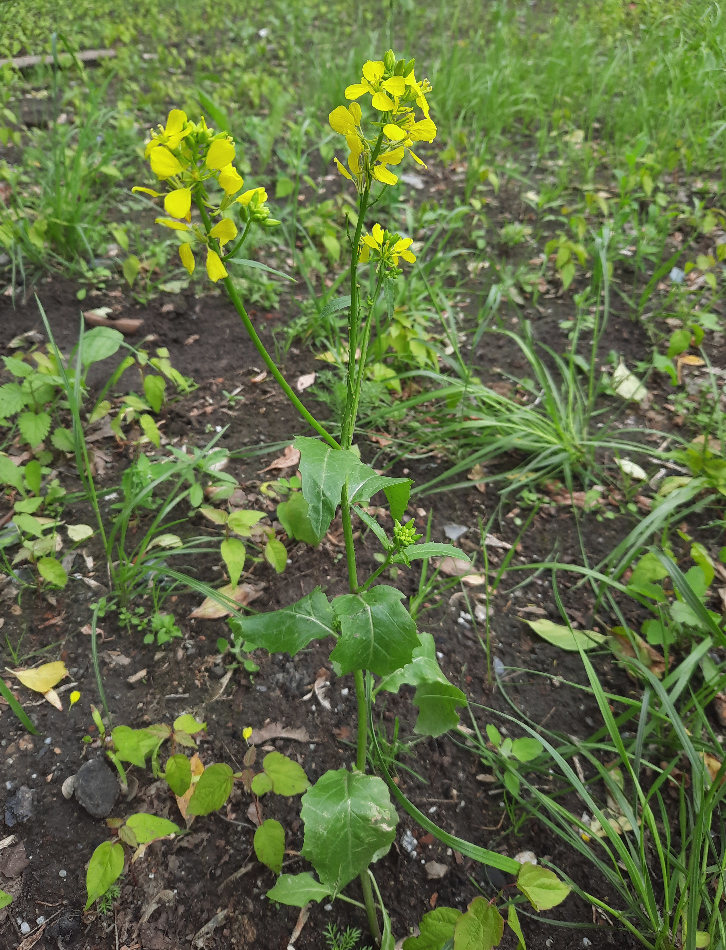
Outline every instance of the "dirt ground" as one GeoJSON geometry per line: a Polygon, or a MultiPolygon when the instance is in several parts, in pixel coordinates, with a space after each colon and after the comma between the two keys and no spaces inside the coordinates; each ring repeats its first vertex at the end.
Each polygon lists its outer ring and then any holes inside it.
{"type": "MultiPolygon", "coordinates": [[[[0,852],[0,886],[12,884],[16,899],[0,921],[0,947],[153,950],[184,948],[287,948],[299,911],[273,905],[263,896],[273,883],[272,873],[254,861],[247,797],[236,793],[225,812],[195,819],[188,835],[154,844],[121,880],[121,896],[110,914],[84,913],[86,865],[94,848],[109,837],[107,826],[60,793],[63,782],[100,751],[80,741],[92,728],[89,703],[99,704],[85,627],[100,589],[87,586],[84,576],[104,584],[102,552],[91,543],[92,572],[77,561],[70,584],[52,599],[25,591],[18,612],[2,602],[3,633],[25,653],[54,645],[48,656],[64,660],[83,699],[70,711],[59,712],[43,701],[28,708],[40,735],[28,737],[7,706],[0,704],[0,802],[9,800],[23,784],[32,790],[31,817],[0,832],[0,840],[14,834],[18,842],[0,852]],[[200,929],[221,912],[220,924],[205,936],[200,929]]],[[[326,644],[313,646],[294,658],[255,653],[259,673],[236,671],[221,693],[216,638],[227,635],[226,621],[188,619],[200,597],[181,593],[164,607],[172,610],[185,636],[158,650],[106,618],[100,648],[105,689],[114,723],[140,727],[190,712],[210,725],[199,751],[204,761],[226,761],[238,768],[247,748],[241,729],[272,723],[305,728],[308,741],[272,740],[268,745],[300,761],[311,780],[352,760],[355,708],[351,677],[335,678],[326,644]],[[329,710],[308,694],[321,668],[330,672],[329,710]]],[[[206,444],[215,426],[229,426],[220,444],[232,450],[286,441],[304,430],[271,382],[251,383],[262,367],[237,317],[223,297],[188,297],[163,313],[164,297],[144,309],[123,298],[75,300],[76,285],[56,277],[37,286],[62,351],[68,351],[76,339],[80,308],[108,304],[145,321],[134,343],[147,335],[169,349],[174,366],[194,377],[200,388],[162,414],[164,436],[195,445],[206,444]],[[244,400],[231,408],[221,393],[239,387],[244,400]]],[[[556,674],[566,681],[585,682],[579,657],[557,650],[528,631],[524,618],[558,617],[544,577],[511,592],[523,576],[510,572],[492,601],[492,653],[507,668],[492,688],[487,681],[485,655],[460,593],[445,596],[423,615],[419,628],[434,635],[444,673],[476,703],[510,713],[512,703],[533,722],[572,736],[590,736],[602,723],[595,703],[584,693],[536,673],[556,674]]],[[[512,856],[527,849],[559,866],[576,881],[600,894],[591,869],[534,820],[512,833],[500,793],[476,778],[484,766],[460,736],[422,740],[404,761],[423,781],[400,769],[400,788],[447,831],[512,856]]],[[[396,843],[374,869],[392,916],[394,932],[400,939],[434,906],[464,907],[477,893],[493,896],[503,876],[448,850],[401,813],[396,843]],[[407,829],[417,840],[416,857],[409,856],[401,843],[407,829]],[[443,877],[430,880],[425,864],[434,861],[447,866],[443,877]]],[[[289,565],[280,577],[266,564],[255,565],[252,580],[265,586],[254,607],[264,611],[286,606],[321,584],[331,597],[345,590],[340,527],[337,522],[317,551],[291,542],[289,565]]],[[[545,924],[535,915],[520,915],[529,950],[631,947],[630,939],[572,894],[562,906],[539,916],[569,922],[569,929],[545,924]]],[[[422,528],[433,509],[433,540],[445,541],[444,526],[454,522],[469,527],[461,546],[476,540],[478,518],[486,522],[497,503],[495,492],[472,489],[414,498],[408,511],[422,528]]],[[[541,509],[519,548],[515,563],[545,560],[556,550],[561,561],[580,561],[577,527],[570,505],[541,509]]],[[[147,772],[133,768],[129,795],[118,799],[112,817],[148,810],[181,822],[173,797],[147,772]]],[[[324,947],[323,930],[330,921],[367,929],[363,913],[341,902],[316,905],[295,944],[299,949],[324,947]]],[[[603,521],[579,514],[591,564],[607,554],[636,522],[626,515],[603,521]]],[[[287,870],[304,870],[298,799],[263,801],[264,816],[278,818],[287,830],[287,870]]],[[[0,301],[0,348],[21,332],[43,328],[33,299],[13,309],[6,297],[0,301]]],[[[233,459],[228,471],[237,477],[255,508],[267,502],[257,494],[261,471],[280,451],[258,457],[233,459]]],[[[413,734],[412,691],[405,687],[376,708],[390,736],[396,716],[404,736],[413,734]]],[[[605,687],[623,695],[636,692],[606,650],[593,656],[605,687]]],[[[108,439],[102,445],[109,460],[99,486],[115,486],[129,459],[129,449],[108,439]]],[[[582,628],[593,622],[587,587],[572,591],[563,575],[561,594],[582,628]]],[[[517,353],[508,346],[478,353],[484,378],[494,365],[517,372],[517,353]]],[[[291,351],[285,370],[290,380],[317,367],[311,353],[291,351]]],[[[519,528],[506,516],[494,528],[500,541],[515,544],[519,528]]],[[[266,345],[280,316],[252,313],[266,345]]],[[[419,571],[410,569],[392,581],[408,595],[416,589],[419,571]]],[[[404,460],[414,480],[433,477],[414,459],[404,460]]],[[[376,566],[370,541],[362,547],[361,566],[376,566]]],[[[213,558],[199,564],[200,577],[214,579],[213,558]]],[[[481,729],[494,718],[483,709],[472,707],[481,729]]],[[[77,485],[70,463],[60,474],[69,489],[77,485]]],[[[516,940],[507,933],[501,946],[513,950],[516,940]]]]}

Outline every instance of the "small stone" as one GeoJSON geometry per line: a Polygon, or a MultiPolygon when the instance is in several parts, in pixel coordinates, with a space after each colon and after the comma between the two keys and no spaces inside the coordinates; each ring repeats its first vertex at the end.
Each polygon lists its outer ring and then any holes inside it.
{"type": "Polygon", "coordinates": [[[532,851],[525,850],[517,854],[514,858],[515,861],[521,864],[530,863],[528,864],[537,865],[537,859],[535,855],[532,851]]]}
{"type": "Polygon", "coordinates": [[[71,777],[66,778],[62,785],[61,790],[64,798],[68,800],[73,797],[75,782],[75,775],[69,776],[71,777]]]}
{"type": "Polygon", "coordinates": [[[29,923],[23,920],[20,924],[20,928],[21,934],[26,935],[30,933],[31,927],[29,923]]]}
{"type": "Polygon", "coordinates": [[[418,844],[417,840],[409,830],[405,829],[401,839],[401,845],[408,854],[413,856],[415,855],[418,844]]]}
{"type": "Polygon", "coordinates": [[[12,827],[17,823],[23,823],[29,820],[33,814],[33,791],[25,785],[21,785],[14,795],[7,799],[5,806],[5,822],[8,827],[12,827]]]}
{"type": "Polygon", "coordinates": [[[592,942],[586,937],[584,937],[582,941],[582,945],[586,948],[592,946],[592,942]]]}
{"type": "Polygon", "coordinates": [[[120,790],[118,781],[115,775],[101,757],[85,762],[75,777],[74,788],[75,798],[88,813],[97,818],[104,818],[109,815],[117,799],[120,790]]]}
{"type": "Polygon", "coordinates": [[[67,871],[63,869],[62,868],[59,872],[59,876],[64,879],[67,875],[67,871]]]}
{"type": "Polygon", "coordinates": [[[461,524],[452,523],[444,526],[444,532],[447,538],[452,541],[455,542],[469,530],[467,526],[459,525],[461,524]]]}
{"type": "Polygon", "coordinates": [[[215,666],[210,669],[210,675],[217,679],[222,679],[226,672],[224,666],[215,666]]]}
{"type": "Polygon", "coordinates": [[[444,864],[432,861],[425,864],[425,869],[428,879],[434,880],[443,878],[448,871],[448,866],[444,864]]]}
{"type": "Polygon", "coordinates": [[[496,676],[498,677],[502,676],[505,672],[506,668],[503,662],[499,658],[495,656],[493,659],[493,669],[496,676]]]}

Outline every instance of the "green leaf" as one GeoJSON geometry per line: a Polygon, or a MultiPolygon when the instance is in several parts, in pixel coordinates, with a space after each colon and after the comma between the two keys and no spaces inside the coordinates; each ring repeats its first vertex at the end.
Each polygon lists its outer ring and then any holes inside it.
{"type": "Polygon", "coordinates": [[[244,618],[240,621],[230,621],[230,628],[237,630],[248,640],[271,653],[286,652],[293,656],[315,639],[328,637],[333,631],[334,613],[322,590],[318,587],[300,600],[286,608],[276,611],[244,618]]]}
{"type": "Polygon", "coordinates": [[[221,555],[226,565],[231,585],[237,585],[243,569],[246,557],[246,550],[243,542],[235,538],[229,538],[222,541],[221,546],[221,555]]]}
{"type": "Polygon", "coordinates": [[[74,451],[74,445],[73,436],[70,430],[62,427],[57,427],[53,432],[51,436],[51,444],[59,451],[70,453],[74,451]]]}
{"type": "Polygon", "coordinates": [[[348,498],[351,503],[367,504],[374,495],[381,490],[385,490],[387,498],[391,492],[396,499],[398,492],[399,506],[405,495],[402,515],[395,520],[400,520],[407,504],[410,493],[411,480],[406,478],[395,478],[379,475],[368,465],[358,462],[348,477],[348,498]]]}
{"type": "Polygon", "coordinates": [[[384,489],[389,503],[390,512],[393,519],[400,522],[405,514],[408,504],[410,496],[410,491],[412,483],[410,479],[396,480],[396,484],[390,485],[384,489]]]}
{"type": "Polygon", "coordinates": [[[517,887],[528,899],[536,911],[551,909],[564,901],[570,892],[571,888],[557,877],[555,873],[545,868],[525,862],[521,867],[517,877],[517,887]]]}
{"type": "Polygon", "coordinates": [[[173,726],[174,732],[181,731],[190,735],[194,735],[203,731],[207,731],[207,725],[205,722],[196,720],[191,714],[185,714],[175,719],[173,726]]]}
{"type": "Polygon", "coordinates": [[[284,796],[291,796],[303,793],[309,786],[309,781],[302,767],[298,764],[279,752],[271,752],[266,755],[262,765],[264,772],[271,781],[271,790],[277,794],[284,796]]]}
{"type": "Polygon", "coordinates": [[[97,403],[88,419],[90,425],[92,424],[108,415],[112,408],[112,403],[108,400],[102,400],[97,403]]]}
{"type": "Polygon", "coordinates": [[[565,651],[578,652],[580,646],[584,650],[592,649],[606,640],[606,636],[595,631],[588,631],[570,630],[568,627],[556,624],[549,620],[529,621],[525,621],[541,638],[565,651]]]}
{"type": "Polygon", "coordinates": [[[39,538],[43,536],[43,524],[36,518],[31,515],[21,513],[14,516],[12,520],[23,534],[27,534],[39,538]]]}
{"type": "Polygon", "coordinates": [[[1,889],[0,890],[0,910],[6,907],[12,902],[13,898],[10,894],[1,889]]]}
{"type": "Polygon", "coordinates": [[[335,449],[320,441],[307,437],[297,437],[293,445],[302,453],[299,468],[302,481],[302,492],[309,506],[309,517],[312,529],[318,539],[322,538],[331,523],[341,498],[342,489],[349,475],[360,463],[356,454],[349,450],[335,449]]]}
{"type": "Polygon", "coordinates": [[[207,112],[213,123],[220,130],[230,133],[230,125],[226,112],[219,107],[203,90],[198,90],[197,94],[201,106],[207,112]]]}
{"type": "Polygon", "coordinates": [[[26,406],[26,398],[22,391],[20,384],[16,383],[6,383],[0,387],[0,418],[5,419],[21,411],[26,406]]]}
{"type": "Polygon", "coordinates": [[[84,910],[88,910],[93,903],[106,892],[122,873],[124,865],[124,853],[122,845],[118,843],[113,844],[109,841],[105,841],[95,849],[88,866],[86,877],[86,883],[88,898],[84,910]]]}
{"type": "Polygon", "coordinates": [[[256,830],[253,843],[255,852],[259,861],[267,866],[277,875],[281,874],[283,860],[285,849],[285,834],[282,825],[274,819],[266,819],[256,830]]]}
{"type": "Polygon", "coordinates": [[[146,729],[133,729],[127,726],[117,726],[112,731],[112,738],[117,755],[123,761],[136,765],[142,769],[145,765],[147,756],[160,746],[163,739],[146,729]]]}
{"type": "Polygon", "coordinates": [[[103,360],[115,354],[123,343],[123,335],[120,331],[110,327],[95,327],[84,334],[82,342],[82,350],[81,359],[84,367],[103,360]]]}
{"type": "Polygon", "coordinates": [[[178,834],[180,830],[179,826],[167,819],[146,813],[139,813],[129,816],[126,821],[126,825],[133,831],[139,846],[171,834],[178,834]]]}
{"type": "Polygon", "coordinates": [[[51,418],[49,413],[42,411],[38,413],[30,411],[25,411],[18,416],[18,424],[20,433],[24,441],[34,448],[42,442],[49,430],[51,422],[51,418]]]}
{"type": "Polygon", "coordinates": [[[143,382],[144,393],[149,404],[154,412],[158,413],[163,405],[166,385],[165,379],[161,376],[149,375],[145,375],[143,382]]]}
{"type": "Polygon", "coordinates": [[[504,921],[497,908],[482,897],[476,897],[469,905],[467,912],[458,919],[455,929],[454,950],[491,950],[499,944],[502,938],[504,929],[504,921]]]}
{"type": "Polygon", "coordinates": [[[227,520],[228,527],[237,534],[243,537],[248,537],[251,533],[251,529],[265,516],[264,512],[249,510],[238,510],[231,513],[227,520]]]}
{"type": "Polygon", "coordinates": [[[331,889],[315,880],[310,871],[295,875],[284,874],[279,877],[274,887],[266,895],[269,899],[288,906],[302,907],[312,901],[319,902],[323,899],[331,896],[331,889]]]}
{"type": "Polygon", "coordinates": [[[526,950],[526,945],[524,936],[521,927],[516,909],[514,904],[510,904],[508,908],[507,924],[517,937],[518,941],[517,950],[526,950]]]}
{"type": "Polygon", "coordinates": [[[46,582],[58,588],[64,588],[69,580],[66,572],[61,563],[51,557],[43,557],[37,563],[38,571],[46,582]]]}
{"type": "Polygon", "coordinates": [[[303,796],[301,814],[305,826],[302,854],[313,865],[321,880],[336,894],[373,862],[387,853],[394,839],[398,817],[383,779],[342,769],[327,772],[303,796]]]}
{"type": "Polygon", "coordinates": [[[267,560],[277,573],[283,573],[287,564],[287,550],[281,542],[275,539],[270,539],[266,544],[264,553],[267,560]]]}
{"type": "Polygon", "coordinates": [[[136,255],[130,255],[123,261],[122,268],[123,275],[130,287],[133,287],[141,266],[141,263],[139,259],[136,255]]]}
{"type": "Polygon", "coordinates": [[[457,921],[462,916],[462,912],[458,909],[446,907],[439,907],[423,916],[420,925],[420,934],[416,937],[410,937],[404,940],[402,950],[443,950],[445,944],[453,938],[457,921]]]}
{"type": "Polygon", "coordinates": [[[0,455],[0,484],[5,485],[9,485],[15,488],[23,494],[25,491],[25,485],[23,477],[23,469],[13,463],[7,455],[0,455]]]}
{"type": "Polygon", "coordinates": [[[272,781],[270,777],[263,772],[255,775],[252,781],[251,786],[252,792],[260,798],[272,790],[272,781]]]}
{"type": "MultiPolygon", "coordinates": [[[[710,587],[715,575],[715,571],[712,560],[705,547],[700,543],[696,542],[691,545],[690,555],[696,564],[703,571],[705,588],[710,587]]],[[[687,572],[686,577],[688,580],[690,572],[687,572]]]]}
{"type": "Polygon", "coordinates": [[[418,734],[437,737],[459,725],[459,719],[456,709],[466,705],[466,696],[461,690],[449,683],[434,682],[421,684],[416,690],[412,702],[420,711],[413,731],[418,734]]]}
{"type": "Polygon", "coordinates": [[[667,356],[671,358],[680,354],[689,349],[692,335],[690,329],[680,329],[675,331],[670,338],[667,352],[667,356]]]}
{"type": "Polygon", "coordinates": [[[14,357],[10,357],[4,356],[3,359],[6,369],[13,375],[20,378],[26,378],[32,375],[35,371],[33,366],[21,359],[14,357]]]}
{"type": "Polygon", "coordinates": [[[27,487],[34,494],[40,494],[42,479],[42,472],[40,463],[35,459],[31,459],[26,465],[23,473],[27,487]]]}
{"type": "Polygon", "coordinates": [[[355,511],[363,522],[371,529],[379,541],[384,550],[388,552],[391,551],[394,545],[380,524],[362,508],[356,507],[355,511]]]}
{"type": "Polygon", "coordinates": [[[145,436],[150,442],[158,448],[160,445],[160,433],[155,421],[151,415],[145,413],[140,416],[139,421],[145,436]]]}
{"type": "Polygon", "coordinates": [[[533,760],[543,752],[543,746],[539,741],[533,738],[525,737],[523,738],[515,739],[512,745],[512,753],[516,759],[524,763],[533,760]]]}
{"type": "Polygon", "coordinates": [[[225,763],[216,763],[206,768],[197,783],[188,805],[187,812],[191,815],[206,815],[221,808],[227,800],[232,790],[234,781],[233,770],[225,763]]]}
{"type": "Polygon", "coordinates": [[[169,758],[166,765],[165,778],[173,793],[178,796],[183,796],[188,790],[191,785],[192,774],[190,761],[186,755],[179,753],[169,758]]]}
{"type": "Polygon", "coordinates": [[[330,656],[331,660],[339,664],[341,675],[357,669],[367,669],[380,676],[389,674],[411,662],[414,650],[419,644],[415,623],[401,602],[404,596],[401,591],[386,585],[379,585],[360,594],[340,595],[333,600],[333,608],[341,626],[341,636],[330,656]]]}
{"type": "Polygon", "coordinates": [[[91,526],[84,524],[76,524],[67,526],[67,532],[70,539],[77,543],[87,539],[93,536],[93,529],[91,526]]]}
{"type": "Polygon", "coordinates": [[[316,547],[320,540],[312,529],[309,516],[309,507],[301,492],[293,492],[288,500],[280,503],[277,507],[277,517],[289,537],[295,540],[303,542],[316,547]]]}

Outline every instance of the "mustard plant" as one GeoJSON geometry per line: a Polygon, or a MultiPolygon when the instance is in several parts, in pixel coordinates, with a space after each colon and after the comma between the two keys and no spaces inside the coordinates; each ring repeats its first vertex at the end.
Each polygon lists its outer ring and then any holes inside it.
{"type": "MultiPolygon", "coordinates": [[[[446,679],[439,667],[432,636],[420,632],[404,604],[402,591],[377,581],[389,566],[461,551],[449,545],[421,542],[413,521],[405,519],[412,481],[380,475],[362,461],[354,437],[375,307],[382,294],[390,300],[403,263],[415,263],[411,238],[390,232],[377,223],[365,231],[367,212],[382,190],[398,181],[394,170],[408,157],[423,167],[424,163],[413,150],[416,142],[432,142],[437,134],[427,99],[431,84],[415,78],[414,61],[404,61],[389,50],[381,61],[365,62],[360,82],[346,87],[348,105],[337,106],[329,115],[330,127],[345,139],[347,160],[333,159],[341,175],[356,187],[358,216],[350,244],[350,294],[335,301],[335,308],[347,312],[346,396],[339,440],[302,404],[263,345],[228,272],[253,227],[274,227],[263,186],[247,190],[235,166],[236,150],[232,137],[209,127],[203,117],[195,124],[180,109],[170,112],[166,125],[155,130],[145,151],[152,170],[166,190],[138,189],[162,199],[168,215],[157,222],[179,233],[179,257],[191,274],[201,252],[210,281],[223,284],[262,360],[299,413],[320,438],[297,437],[305,514],[312,537],[322,539],[340,508],[350,593],[329,599],[320,587],[282,610],[242,618],[238,625],[247,645],[295,655],[317,638],[334,640],[330,658],[338,676],[353,673],[358,713],[356,762],[349,768],[330,770],[305,792],[301,802],[304,834],[302,853],[317,873],[280,874],[268,897],[294,907],[335,896],[365,909],[374,940],[388,950],[394,946],[390,920],[371,869],[393,844],[398,817],[390,791],[407,811],[439,837],[470,856],[518,876],[518,887],[539,910],[560,902],[569,891],[549,870],[522,866],[511,859],[453,838],[431,823],[397,789],[380,757],[374,757],[384,778],[366,773],[370,744],[375,751],[378,743],[369,728],[372,706],[380,692],[397,692],[403,683],[417,687],[412,703],[418,708],[415,733],[437,737],[458,724],[457,708],[466,705],[466,696],[446,679]],[[357,518],[369,529],[384,551],[381,565],[365,579],[359,578],[352,519],[357,518]],[[388,528],[369,513],[370,499],[381,491],[385,495],[390,519],[388,528]],[[359,269],[368,267],[374,291],[364,297],[359,284],[359,269]],[[360,881],[363,904],[340,892],[357,877],[360,881]],[[538,897],[538,888],[550,888],[550,898],[538,897]]],[[[450,913],[455,948],[484,925],[492,937],[489,947],[499,942],[505,921],[493,905],[474,903],[459,924],[455,911],[450,913]]]]}

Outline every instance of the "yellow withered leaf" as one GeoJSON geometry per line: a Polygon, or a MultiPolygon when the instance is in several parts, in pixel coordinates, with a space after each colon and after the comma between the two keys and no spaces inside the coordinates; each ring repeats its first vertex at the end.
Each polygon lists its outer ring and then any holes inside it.
{"type": "Polygon", "coordinates": [[[23,685],[32,690],[44,694],[51,690],[64,678],[69,675],[65,665],[61,660],[39,666],[32,669],[10,671],[23,685]]]}

